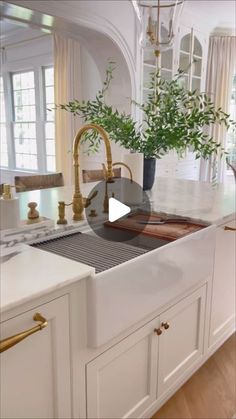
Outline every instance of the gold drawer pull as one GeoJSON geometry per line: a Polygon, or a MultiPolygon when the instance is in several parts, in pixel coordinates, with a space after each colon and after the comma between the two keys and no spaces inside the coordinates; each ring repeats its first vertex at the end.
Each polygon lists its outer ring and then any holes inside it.
{"type": "Polygon", "coordinates": [[[168,322],[162,322],[161,324],[161,328],[162,326],[165,330],[169,329],[170,326],[168,322]]]}
{"type": "Polygon", "coordinates": [[[226,227],[225,225],[224,230],[232,231],[236,231],[236,228],[231,227],[227,226],[226,227]]]}
{"type": "Polygon", "coordinates": [[[33,320],[38,322],[39,320],[40,324],[20,333],[0,341],[0,353],[1,353],[7,350],[15,345],[27,337],[36,332],[40,330],[41,330],[47,326],[47,320],[39,313],[35,313],[34,317],[33,315],[33,320]]]}

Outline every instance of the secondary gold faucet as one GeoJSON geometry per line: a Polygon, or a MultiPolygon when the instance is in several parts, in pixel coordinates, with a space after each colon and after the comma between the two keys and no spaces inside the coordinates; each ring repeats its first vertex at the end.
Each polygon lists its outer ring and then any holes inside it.
{"type": "MultiPolygon", "coordinates": [[[[105,192],[103,204],[103,211],[104,213],[108,213],[109,211],[109,204],[108,189],[107,180],[105,183],[105,192]]],[[[116,162],[112,164],[112,167],[117,166],[122,166],[126,168],[129,172],[130,178],[130,182],[133,183],[133,175],[131,170],[129,166],[126,164],[122,162],[116,162]]],[[[105,163],[102,163],[103,171],[105,177],[106,172],[106,168],[104,164],[105,163]]],[[[114,197],[114,194],[111,195],[114,197]]]]}
{"type": "MultiPolygon", "coordinates": [[[[86,198],[83,198],[80,190],[79,169],[79,147],[83,134],[88,130],[92,129],[98,132],[104,141],[106,149],[107,164],[106,175],[106,181],[108,182],[112,181],[113,176],[112,165],[112,158],[110,140],[108,135],[106,131],[100,126],[96,124],[88,124],[81,127],[75,137],[73,145],[73,158],[74,162],[75,184],[75,191],[73,197],[72,205],[73,211],[73,220],[77,220],[76,221],[84,219],[83,210],[90,205],[92,197],[90,199],[86,198]]],[[[93,197],[95,196],[93,193],[93,197]]]]}

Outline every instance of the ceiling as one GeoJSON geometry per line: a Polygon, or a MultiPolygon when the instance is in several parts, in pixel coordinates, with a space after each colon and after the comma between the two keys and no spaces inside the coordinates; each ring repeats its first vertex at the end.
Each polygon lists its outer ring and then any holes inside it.
{"type": "Polygon", "coordinates": [[[214,28],[222,28],[235,29],[236,25],[236,0],[186,0],[184,7],[184,12],[188,12],[195,15],[195,16],[205,20],[208,24],[211,30],[214,28]]]}

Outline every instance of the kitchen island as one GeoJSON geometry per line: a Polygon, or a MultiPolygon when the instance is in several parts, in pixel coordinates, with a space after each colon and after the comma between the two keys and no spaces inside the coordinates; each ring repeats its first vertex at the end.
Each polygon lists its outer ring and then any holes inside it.
{"type": "MultiPolygon", "coordinates": [[[[1,339],[31,327],[34,314],[39,311],[48,321],[47,327],[2,354],[3,364],[2,384],[3,417],[62,417],[87,418],[146,417],[151,416],[227,338],[235,330],[235,232],[224,227],[235,228],[235,185],[213,187],[206,183],[158,178],[150,196],[153,211],[182,216],[208,223],[208,228],[151,251],[146,254],[96,276],[93,268],[19,243],[12,245],[13,256],[8,258],[2,266],[1,287],[2,328],[1,339]],[[17,378],[13,381],[13,370],[17,370],[17,378]],[[26,372],[27,363],[32,367],[26,372]],[[26,404],[26,396],[31,402],[26,404]],[[38,359],[34,363],[34,354],[38,359]]],[[[60,187],[49,190],[35,191],[21,194],[21,216],[25,219],[28,201],[38,201],[41,215],[57,220],[57,200],[71,201],[73,188],[60,187]]],[[[84,221],[76,224],[83,232],[87,225],[84,221]]],[[[84,196],[88,193],[92,185],[84,185],[84,196]]],[[[66,217],[71,220],[70,206],[66,217]]]]}

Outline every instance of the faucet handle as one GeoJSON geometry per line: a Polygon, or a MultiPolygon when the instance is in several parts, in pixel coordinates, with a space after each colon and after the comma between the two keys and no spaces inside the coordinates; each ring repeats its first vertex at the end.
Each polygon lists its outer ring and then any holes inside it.
{"type": "Polygon", "coordinates": [[[93,199],[97,196],[98,192],[96,189],[89,198],[83,198],[83,203],[85,208],[87,208],[91,203],[92,199],[93,199]]]}

